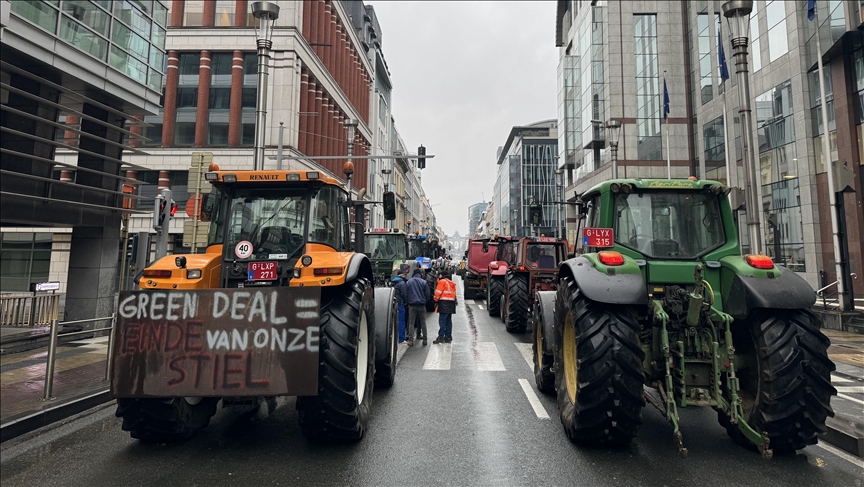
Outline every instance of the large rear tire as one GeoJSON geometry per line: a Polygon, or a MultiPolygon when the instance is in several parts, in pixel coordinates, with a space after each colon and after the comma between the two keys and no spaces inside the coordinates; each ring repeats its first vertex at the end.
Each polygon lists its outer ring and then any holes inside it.
{"type": "Polygon", "coordinates": [[[527,326],[528,300],[528,288],[527,275],[519,274],[511,272],[507,274],[507,297],[506,302],[507,308],[505,326],[507,331],[513,333],[524,333],[527,326]]]}
{"type": "Polygon", "coordinates": [[[373,385],[375,351],[374,328],[374,304],[371,283],[365,279],[358,279],[341,286],[322,288],[320,316],[320,333],[318,383],[318,396],[298,396],[297,406],[301,431],[309,440],[332,442],[355,441],[363,437],[369,422],[373,385]]]}
{"type": "Polygon", "coordinates": [[[644,354],[639,345],[638,323],[635,308],[624,305],[611,306],[591,301],[582,294],[572,279],[566,276],[560,280],[556,296],[555,319],[554,375],[560,418],[566,433],[571,441],[600,446],[626,445],[636,434],[645,402],[642,396],[643,379],[641,366],[644,354]]]}
{"type": "Polygon", "coordinates": [[[123,420],[122,429],[129,432],[131,437],[146,442],[169,442],[181,440],[188,438],[207,426],[217,410],[219,398],[185,398],[181,397],[170,399],[117,399],[117,410],[115,415],[123,420]]]}
{"type": "MultiPolygon", "coordinates": [[[[757,433],[767,432],[770,441],[769,447],[776,452],[789,452],[817,443],[817,435],[826,431],[825,424],[827,416],[835,416],[830,404],[831,396],[838,392],[831,384],[830,372],[836,369],[827,352],[830,341],[820,330],[821,322],[815,314],[806,310],[758,310],[743,325],[733,327],[733,339],[737,354],[745,363],[736,371],[740,381],[740,392],[745,420],[757,433]]],[[[753,446],[723,412],[719,412],[720,422],[735,441],[749,447],[753,446]]]]}
{"type": "Polygon", "coordinates": [[[505,290],[504,278],[490,276],[487,282],[487,309],[490,317],[498,317],[500,314],[500,299],[505,290]]]}
{"type": "Polygon", "coordinates": [[[542,307],[538,297],[533,304],[530,319],[533,326],[533,336],[532,344],[534,371],[535,382],[539,391],[546,393],[550,393],[554,391],[555,387],[555,378],[552,366],[554,362],[554,355],[546,353],[547,347],[547,338],[543,332],[543,327],[544,319],[542,307]]]}

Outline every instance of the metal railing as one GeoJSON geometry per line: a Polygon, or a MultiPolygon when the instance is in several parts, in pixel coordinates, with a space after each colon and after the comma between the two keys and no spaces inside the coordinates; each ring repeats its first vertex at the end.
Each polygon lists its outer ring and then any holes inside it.
{"type": "MultiPolygon", "coordinates": [[[[837,291],[827,294],[824,292],[828,289],[838,284],[840,280],[838,280],[824,286],[816,291],[817,296],[821,298],[823,303],[823,309],[828,309],[828,300],[832,298],[832,305],[836,299],[839,305],[839,292],[837,291]]],[[[857,273],[851,273],[850,276],[853,280],[857,280],[857,273]]]]}
{"type": "Polygon", "coordinates": [[[0,326],[26,327],[47,326],[54,320],[58,318],[59,302],[62,294],[22,293],[0,295],[0,326]]]}
{"type": "Polygon", "coordinates": [[[106,327],[74,332],[70,333],[58,334],[58,329],[60,324],[56,318],[51,321],[51,328],[49,346],[45,375],[45,379],[42,400],[48,400],[52,399],[54,374],[55,369],[57,344],[59,336],[65,337],[86,334],[90,334],[102,331],[109,331],[106,366],[103,381],[109,381],[111,377],[111,371],[113,362],[114,332],[116,313],[108,317],[71,321],[62,323],[63,325],[93,323],[101,321],[110,320],[110,326],[106,327]]]}

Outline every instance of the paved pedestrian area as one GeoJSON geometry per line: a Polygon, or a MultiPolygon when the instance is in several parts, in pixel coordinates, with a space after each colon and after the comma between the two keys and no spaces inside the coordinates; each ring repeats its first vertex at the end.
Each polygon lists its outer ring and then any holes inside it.
{"type": "Polygon", "coordinates": [[[109,384],[104,380],[107,354],[108,337],[100,337],[65,343],[57,347],[57,351],[52,399],[42,401],[48,352],[47,347],[20,353],[5,355],[0,358],[0,424],[4,424],[15,419],[74,400],[80,397],[106,390],[109,384]]]}

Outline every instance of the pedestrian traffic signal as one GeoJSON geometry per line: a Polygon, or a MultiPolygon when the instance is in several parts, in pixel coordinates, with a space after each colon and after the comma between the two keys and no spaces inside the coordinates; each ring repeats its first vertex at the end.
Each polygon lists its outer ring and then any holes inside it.
{"type": "Polygon", "coordinates": [[[154,209],[154,215],[153,228],[156,230],[160,230],[167,226],[171,218],[176,214],[177,208],[176,202],[171,197],[171,190],[165,189],[155,196],[154,209]]]}
{"type": "Polygon", "coordinates": [[[396,219],[395,196],[394,192],[388,191],[383,192],[383,200],[384,218],[391,221],[396,219]]]}
{"type": "Polygon", "coordinates": [[[426,148],[422,145],[418,147],[418,168],[421,169],[425,169],[426,165],[425,157],[426,153],[426,148]]]}

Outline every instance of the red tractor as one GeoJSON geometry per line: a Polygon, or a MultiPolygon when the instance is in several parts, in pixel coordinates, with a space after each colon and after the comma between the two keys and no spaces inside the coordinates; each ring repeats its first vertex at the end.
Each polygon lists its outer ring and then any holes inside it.
{"type": "Polygon", "coordinates": [[[497,242],[488,238],[469,240],[468,250],[465,252],[467,264],[465,269],[464,280],[464,299],[471,299],[484,296],[486,289],[486,284],[489,262],[495,259],[496,253],[497,242]]]}
{"type": "Polygon", "coordinates": [[[525,237],[515,243],[515,259],[507,271],[505,281],[506,286],[499,300],[501,318],[510,333],[523,333],[527,325],[527,317],[537,291],[549,291],[557,289],[558,264],[567,259],[568,245],[567,240],[540,236],[542,237],[525,237]]]}
{"type": "Polygon", "coordinates": [[[517,243],[520,241],[520,237],[496,236],[495,240],[498,242],[496,255],[494,260],[489,263],[487,272],[488,276],[486,288],[486,299],[487,309],[490,316],[495,317],[500,316],[501,306],[501,300],[506,288],[506,276],[508,269],[514,262],[517,243]]]}

